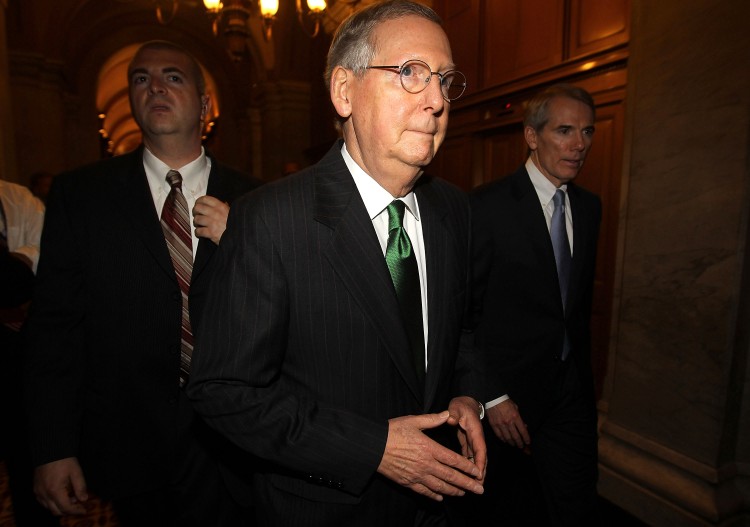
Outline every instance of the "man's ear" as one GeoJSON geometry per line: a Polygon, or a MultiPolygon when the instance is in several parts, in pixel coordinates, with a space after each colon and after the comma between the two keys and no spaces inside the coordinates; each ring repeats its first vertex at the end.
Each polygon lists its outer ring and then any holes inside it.
{"type": "Polygon", "coordinates": [[[201,96],[201,121],[205,121],[207,116],[209,113],[211,106],[211,101],[209,95],[205,94],[201,96]]]}
{"type": "Polygon", "coordinates": [[[345,119],[351,115],[352,107],[350,100],[349,100],[353,86],[353,72],[338,65],[333,71],[330,83],[330,96],[333,104],[339,116],[345,119]]]}
{"type": "Polygon", "coordinates": [[[524,128],[524,135],[526,142],[528,146],[531,151],[535,151],[537,147],[537,133],[535,129],[529,125],[524,128]]]}

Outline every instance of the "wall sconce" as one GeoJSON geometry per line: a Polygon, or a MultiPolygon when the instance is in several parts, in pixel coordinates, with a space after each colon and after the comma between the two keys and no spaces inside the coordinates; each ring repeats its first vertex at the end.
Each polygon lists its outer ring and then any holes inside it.
{"type": "Polygon", "coordinates": [[[308,28],[304,19],[304,11],[302,5],[302,0],[296,0],[296,7],[298,20],[304,32],[312,38],[316,37],[318,35],[320,28],[322,15],[327,6],[326,0],[307,0],[307,15],[313,20],[314,26],[311,32],[308,28]]]}

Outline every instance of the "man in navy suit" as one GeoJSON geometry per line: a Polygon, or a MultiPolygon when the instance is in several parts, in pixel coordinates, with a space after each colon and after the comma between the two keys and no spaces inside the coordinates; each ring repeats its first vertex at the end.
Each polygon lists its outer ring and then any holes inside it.
{"type": "Polygon", "coordinates": [[[374,4],[354,14],[338,29],[329,51],[326,77],[344,136],[319,163],[248,195],[233,206],[219,253],[221,265],[209,299],[205,332],[199,337],[189,392],[199,413],[230,440],[263,460],[248,493],[255,497],[259,524],[279,526],[415,526],[445,520],[444,497],[483,492],[486,455],[480,417],[484,410],[472,395],[479,388],[472,346],[458,350],[467,293],[469,220],[468,199],[458,188],[422,174],[444,139],[451,102],[461,95],[466,81],[453,64],[449,42],[434,11],[419,4],[401,0],[374,4]],[[416,304],[407,310],[398,297],[404,282],[391,276],[386,258],[400,236],[416,261],[416,304]]]}
{"type": "Polygon", "coordinates": [[[484,395],[489,425],[497,439],[489,442],[490,459],[498,465],[488,484],[488,495],[477,501],[488,507],[503,506],[496,511],[509,523],[508,511],[519,510],[518,521],[533,520],[535,509],[530,499],[537,495],[522,484],[527,478],[514,476],[510,466],[534,466],[541,487],[549,525],[589,525],[596,500],[597,460],[596,414],[590,354],[590,318],[597,242],[601,213],[600,198],[574,184],[591,146],[594,132],[595,107],[591,96],[582,89],[568,85],[555,85],[531,98],[527,106],[524,121],[524,133],[530,154],[524,166],[505,178],[485,185],[472,192],[474,309],[477,318],[476,341],[486,360],[487,385],[484,395]],[[567,265],[558,266],[553,243],[555,225],[561,226],[560,247],[567,251],[567,265]],[[559,199],[559,224],[554,218],[559,199]]]}
{"type": "Polygon", "coordinates": [[[215,252],[225,227],[230,201],[257,185],[251,179],[218,163],[204,152],[200,139],[210,102],[199,64],[182,49],[168,42],[152,41],[139,48],[128,68],[131,110],[143,134],[143,145],[132,153],[105,160],[57,177],[49,195],[37,281],[28,328],[27,401],[37,499],[55,515],[84,514],[89,488],[97,495],[112,500],[121,525],[236,525],[235,506],[219,476],[218,454],[227,452],[227,442],[197,419],[180,381],[184,334],[183,317],[188,317],[194,334],[200,334],[202,312],[210,278],[215,273],[215,252]],[[189,247],[192,271],[188,293],[181,287],[162,223],[168,197],[178,190],[185,198],[184,247],[189,247]],[[172,189],[166,175],[173,169],[179,171],[183,182],[172,189]]]}

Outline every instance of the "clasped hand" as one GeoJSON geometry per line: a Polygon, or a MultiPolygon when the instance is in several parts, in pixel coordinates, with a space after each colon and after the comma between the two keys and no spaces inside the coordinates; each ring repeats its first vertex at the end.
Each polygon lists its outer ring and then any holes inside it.
{"type": "Polygon", "coordinates": [[[478,418],[477,403],[469,397],[459,397],[452,400],[447,411],[441,413],[399,417],[389,420],[389,428],[385,451],[377,472],[418,493],[437,501],[442,501],[444,496],[463,496],[467,491],[482,495],[487,461],[486,448],[481,423],[478,418]],[[462,453],[457,453],[441,445],[424,434],[423,430],[436,428],[445,424],[456,427],[462,453]]]}

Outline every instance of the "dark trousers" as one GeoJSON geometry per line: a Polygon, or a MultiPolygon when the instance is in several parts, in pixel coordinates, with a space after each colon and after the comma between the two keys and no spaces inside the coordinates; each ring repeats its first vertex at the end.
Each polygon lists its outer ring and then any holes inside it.
{"type": "MultiPolygon", "coordinates": [[[[485,484],[485,493],[481,496],[466,496],[460,500],[460,506],[468,523],[480,522],[485,525],[501,525],[505,527],[520,527],[601,525],[597,512],[597,448],[596,413],[592,394],[583,393],[575,367],[568,363],[561,363],[558,377],[553,387],[554,401],[538,427],[531,431],[531,444],[527,452],[499,441],[489,426],[484,427],[488,446],[488,472],[485,484]],[[489,523],[482,518],[493,518],[489,523]]],[[[522,417],[524,409],[519,407],[522,417]]]]}
{"type": "Polygon", "coordinates": [[[249,515],[231,498],[220,472],[217,459],[221,452],[216,451],[220,446],[214,440],[217,436],[203,424],[193,418],[188,399],[182,392],[180,407],[186,409],[180,417],[185,427],[181,434],[182,441],[174,447],[178,450],[170,481],[166,487],[128,497],[112,500],[115,512],[122,527],[239,527],[250,525],[249,515]]]}
{"type": "Polygon", "coordinates": [[[566,364],[559,381],[558,395],[552,408],[532,437],[531,456],[540,484],[549,517],[549,526],[600,525],[596,512],[597,496],[596,484],[598,479],[597,432],[597,418],[593,394],[583,392],[574,364],[566,364]]]}

